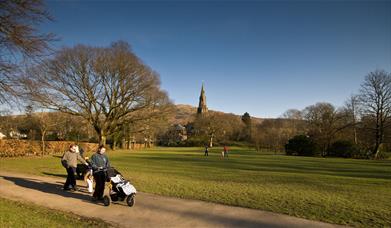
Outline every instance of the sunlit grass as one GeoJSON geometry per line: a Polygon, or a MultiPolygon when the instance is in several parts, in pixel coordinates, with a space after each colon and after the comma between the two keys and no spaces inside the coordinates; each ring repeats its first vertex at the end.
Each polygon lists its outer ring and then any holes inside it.
{"type": "MultiPolygon", "coordinates": [[[[295,157],[258,153],[250,149],[238,148],[232,148],[228,160],[220,157],[221,148],[212,149],[207,157],[203,157],[203,148],[154,148],[149,150],[137,151],[122,151],[108,152],[111,163],[129,179],[133,182],[137,189],[141,191],[169,196],[194,199],[265,210],[311,219],[334,223],[358,226],[391,226],[391,160],[379,161],[330,158],[295,157]]],[[[1,170],[15,171],[41,175],[51,175],[58,176],[66,174],[58,157],[46,157],[44,158],[27,158],[5,159],[0,160],[1,170]]]]}
{"type": "Polygon", "coordinates": [[[50,209],[40,206],[35,205],[27,202],[23,203],[6,199],[0,198],[0,227],[70,227],[68,228],[77,227],[109,227],[109,224],[99,220],[82,217],[69,213],[50,209]]]}

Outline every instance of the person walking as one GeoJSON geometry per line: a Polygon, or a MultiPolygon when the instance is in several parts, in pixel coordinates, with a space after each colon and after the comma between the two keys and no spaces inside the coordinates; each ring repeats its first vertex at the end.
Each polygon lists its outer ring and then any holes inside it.
{"type": "Polygon", "coordinates": [[[76,145],[75,144],[71,144],[68,151],[65,152],[62,157],[61,162],[67,172],[67,178],[63,188],[65,190],[72,190],[77,191],[75,174],[77,165],[77,160],[81,161],[83,163],[88,165],[85,160],[81,157],[79,153],[77,153],[78,149],[76,145]]]}
{"type": "Polygon", "coordinates": [[[208,151],[209,153],[208,147],[206,144],[205,147],[204,156],[208,156],[208,151]]]}
{"type": "Polygon", "coordinates": [[[92,155],[90,161],[93,171],[93,175],[96,183],[95,190],[93,194],[93,199],[95,200],[99,200],[103,199],[104,190],[106,178],[106,172],[110,165],[108,158],[105,153],[106,152],[106,148],[102,145],[98,149],[96,153],[92,155]]]}

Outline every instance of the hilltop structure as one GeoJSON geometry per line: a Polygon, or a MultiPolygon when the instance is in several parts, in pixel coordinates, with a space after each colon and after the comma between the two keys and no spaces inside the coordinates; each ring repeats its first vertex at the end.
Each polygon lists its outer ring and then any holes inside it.
{"type": "Polygon", "coordinates": [[[208,111],[206,103],[206,97],[204,89],[204,84],[202,84],[201,92],[199,100],[199,105],[197,110],[197,114],[199,115],[203,115],[207,113],[208,111]]]}

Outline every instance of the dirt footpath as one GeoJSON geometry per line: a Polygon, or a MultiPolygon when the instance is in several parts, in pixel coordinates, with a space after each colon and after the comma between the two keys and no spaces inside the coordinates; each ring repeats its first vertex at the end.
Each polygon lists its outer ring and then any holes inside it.
{"type": "MultiPolygon", "coordinates": [[[[105,207],[101,204],[91,202],[91,197],[87,192],[85,187],[80,187],[80,191],[76,192],[65,192],[61,189],[65,179],[54,177],[46,177],[12,173],[0,171],[0,193],[2,197],[22,201],[32,202],[36,204],[51,208],[74,213],[83,216],[100,218],[112,224],[115,224],[121,227],[239,227],[334,227],[334,225],[263,211],[223,205],[192,200],[187,200],[160,196],[144,193],[138,193],[136,197],[136,202],[134,207],[128,207],[125,203],[119,204],[112,204],[108,207],[105,207]]],[[[84,186],[84,183],[78,181],[79,186],[84,186]]]]}

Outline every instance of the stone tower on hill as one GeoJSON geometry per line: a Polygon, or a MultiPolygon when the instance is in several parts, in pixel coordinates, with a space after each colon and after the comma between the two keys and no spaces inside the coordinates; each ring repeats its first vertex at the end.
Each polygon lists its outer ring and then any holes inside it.
{"type": "Polygon", "coordinates": [[[199,100],[199,105],[197,110],[197,114],[202,115],[207,113],[208,111],[206,103],[206,97],[204,89],[204,84],[202,84],[201,92],[199,100]]]}

